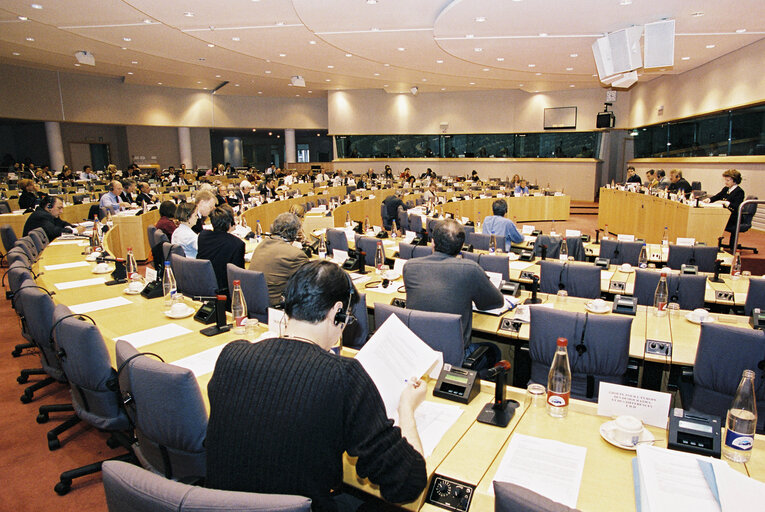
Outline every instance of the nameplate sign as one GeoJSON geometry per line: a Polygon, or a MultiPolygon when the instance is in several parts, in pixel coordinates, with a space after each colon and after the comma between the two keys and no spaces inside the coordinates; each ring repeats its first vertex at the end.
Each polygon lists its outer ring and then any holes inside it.
{"type": "Polygon", "coordinates": [[[566,238],[571,237],[581,237],[581,231],[579,230],[575,230],[567,229],[565,233],[566,238]]]}
{"type": "Polygon", "coordinates": [[[676,244],[678,245],[685,246],[693,246],[695,243],[695,238],[677,238],[676,240],[676,244]]]}
{"type": "Polygon", "coordinates": [[[598,409],[598,415],[612,417],[623,415],[630,415],[638,418],[644,423],[661,428],[666,428],[672,394],[609,383],[601,382],[599,386],[598,409]]]}
{"type": "Polygon", "coordinates": [[[156,280],[157,280],[157,271],[147,266],[145,269],[145,278],[147,282],[152,282],[156,280]]]}
{"type": "Polygon", "coordinates": [[[522,234],[525,235],[531,235],[535,229],[536,228],[532,225],[523,225],[522,228],[522,234]]]}
{"type": "Polygon", "coordinates": [[[631,234],[618,234],[617,239],[617,241],[624,242],[634,242],[635,238],[635,236],[631,234]]]}

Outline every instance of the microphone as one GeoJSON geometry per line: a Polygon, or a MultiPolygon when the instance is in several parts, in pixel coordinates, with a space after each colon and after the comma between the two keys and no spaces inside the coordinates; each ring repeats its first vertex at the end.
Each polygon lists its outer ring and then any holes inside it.
{"type": "Polygon", "coordinates": [[[497,363],[491,368],[487,372],[487,376],[490,378],[494,378],[501,373],[509,371],[511,367],[511,363],[506,360],[502,360],[497,363]]]}
{"type": "Polygon", "coordinates": [[[532,275],[532,281],[531,286],[532,296],[524,301],[524,304],[538,304],[543,301],[537,296],[539,287],[539,282],[540,278],[536,275],[532,275]]]}
{"type": "Polygon", "coordinates": [[[490,402],[485,405],[477,417],[477,421],[501,427],[506,427],[512,418],[516,409],[520,404],[514,400],[506,400],[505,396],[506,392],[506,385],[507,373],[512,365],[506,360],[501,360],[486,372],[488,376],[495,379],[495,394],[494,403],[490,402]]]}

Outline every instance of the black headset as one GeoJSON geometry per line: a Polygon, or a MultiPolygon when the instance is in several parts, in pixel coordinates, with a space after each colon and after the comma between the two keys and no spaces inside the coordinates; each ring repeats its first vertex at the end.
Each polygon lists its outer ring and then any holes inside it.
{"type": "MultiPolygon", "coordinates": [[[[561,268],[559,276],[559,281],[558,286],[559,290],[564,290],[566,289],[566,285],[563,281],[563,275],[564,273],[567,269],[568,262],[564,262],[561,268]]],[[[568,277],[568,272],[567,275],[568,277]]]]}
{"type": "Polygon", "coordinates": [[[589,312],[585,312],[585,318],[579,343],[575,347],[576,352],[580,356],[587,352],[587,347],[585,344],[585,336],[587,325],[589,312]]]}
{"type": "Polygon", "coordinates": [[[58,196],[49,194],[49,195],[44,196],[42,200],[42,204],[43,208],[48,209],[52,209],[55,205],[56,201],[58,198],[58,196]]]}
{"type": "Polygon", "coordinates": [[[353,316],[350,311],[352,300],[357,291],[356,291],[351,278],[349,274],[345,273],[348,282],[349,288],[349,293],[347,302],[345,305],[341,305],[341,308],[337,312],[334,318],[335,325],[342,324],[344,328],[353,316]]]}

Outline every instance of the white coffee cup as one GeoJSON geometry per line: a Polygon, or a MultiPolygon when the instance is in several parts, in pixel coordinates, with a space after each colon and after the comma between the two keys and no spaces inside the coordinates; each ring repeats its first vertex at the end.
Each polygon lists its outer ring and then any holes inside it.
{"type": "Polygon", "coordinates": [[[643,427],[641,420],[635,417],[627,415],[617,416],[613,423],[613,428],[611,433],[613,440],[622,445],[627,446],[634,446],[638,443],[643,427]]]}
{"type": "Polygon", "coordinates": [[[590,302],[590,307],[593,309],[597,310],[601,310],[605,308],[606,306],[606,301],[602,299],[596,299],[590,302]]]}
{"type": "Polygon", "coordinates": [[[176,303],[172,305],[170,309],[170,313],[173,315],[179,316],[184,314],[188,311],[188,307],[186,304],[182,303],[176,303]]]}
{"type": "Polygon", "coordinates": [[[632,268],[631,264],[627,263],[623,263],[620,267],[620,270],[623,272],[629,272],[633,269],[632,268]]]}
{"type": "Polygon", "coordinates": [[[109,271],[109,264],[105,262],[101,263],[99,263],[95,266],[94,272],[99,273],[105,273],[109,271]]]}
{"type": "Polygon", "coordinates": [[[698,308],[693,310],[692,315],[695,320],[699,322],[703,322],[707,320],[709,316],[709,312],[706,310],[702,308],[698,308]]]}

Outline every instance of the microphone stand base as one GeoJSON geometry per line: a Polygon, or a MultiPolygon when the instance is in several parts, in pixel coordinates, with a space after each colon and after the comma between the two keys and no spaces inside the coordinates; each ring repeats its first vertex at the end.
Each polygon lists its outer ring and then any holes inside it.
{"type": "Polygon", "coordinates": [[[219,327],[216,325],[205,328],[200,331],[203,335],[210,337],[230,331],[232,327],[232,324],[226,324],[226,325],[219,327]]]}
{"type": "Polygon", "coordinates": [[[536,304],[540,304],[542,303],[542,299],[537,297],[538,298],[529,298],[524,301],[524,304],[528,304],[531,305],[536,304]]]}
{"type": "Polygon", "coordinates": [[[501,409],[496,409],[494,401],[487,403],[477,417],[477,421],[483,423],[503,428],[507,426],[514,416],[516,408],[520,405],[517,401],[509,400],[505,403],[505,407],[501,409]]]}

